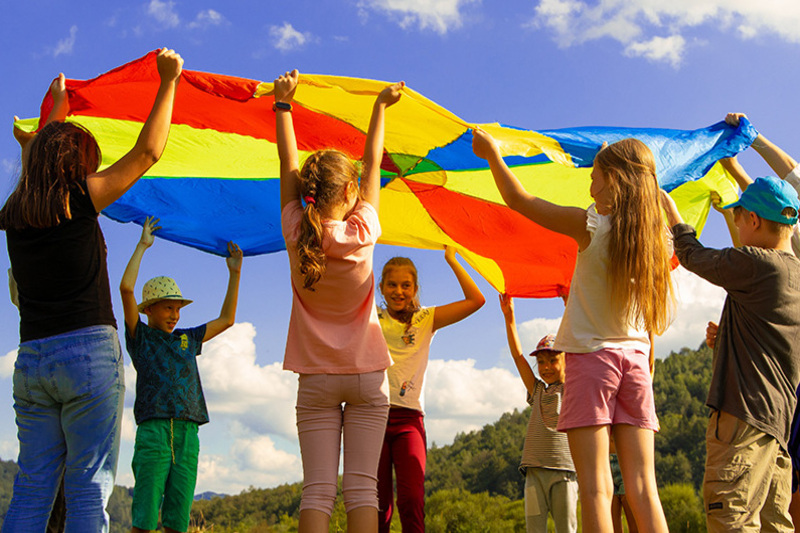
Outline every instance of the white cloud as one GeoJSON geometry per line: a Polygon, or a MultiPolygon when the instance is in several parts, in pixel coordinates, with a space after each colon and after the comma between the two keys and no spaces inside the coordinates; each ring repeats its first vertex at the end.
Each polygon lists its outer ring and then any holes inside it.
{"type": "Polygon", "coordinates": [[[68,55],[72,54],[77,35],[78,27],[74,25],[70,27],[69,33],[69,37],[59,40],[52,52],[53,57],[57,57],[61,55],[68,55]]]}
{"type": "Polygon", "coordinates": [[[654,37],[650,40],[645,42],[631,42],[625,49],[625,54],[634,57],[640,56],[653,61],[664,61],[676,68],[680,65],[685,47],[685,39],[679,35],[674,35],[666,38],[660,37],[654,37]]]}
{"type": "Polygon", "coordinates": [[[367,16],[367,10],[375,10],[384,12],[395,18],[400,26],[405,29],[416,26],[423,30],[430,29],[442,34],[446,33],[450,30],[459,28],[463,22],[463,10],[466,5],[472,3],[477,3],[481,0],[361,0],[358,5],[363,19],[367,16]]]}
{"type": "Polygon", "coordinates": [[[294,373],[283,371],[281,362],[262,366],[256,363],[255,327],[249,323],[239,323],[205,345],[198,361],[204,392],[211,416],[216,420],[223,416],[228,420],[235,420],[256,434],[275,434],[292,438],[296,436],[294,408],[297,388],[297,377],[294,373]]]}
{"type": "Polygon", "coordinates": [[[229,494],[239,493],[249,487],[273,487],[283,483],[295,482],[302,479],[302,468],[300,456],[277,449],[271,437],[263,436],[238,437],[227,455],[207,454],[201,452],[199,460],[197,484],[198,492],[209,490],[229,494]]]}
{"type": "Polygon", "coordinates": [[[539,341],[546,335],[557,333],[561,320],[561,318],[554,319],[536,318],[522,323],[518,325],[518,334],[520,338],[520,343],[525,354],[529,353],[534,350],[539,341]]]}
{"type": "Polygon", "coordinates": [[[180,23],[180,18],[174,8],[176,2],[169,0],[165,1],[157,0],[150,0],[150,1],[147,7],[147,13],[157,21],[162,27],[171,28],[177,27],[180,23]]]}
{"type": "Polygon", "coordinates": [[[673,0],[666,2],[659,0],[601,0],[595,4],[582,0],[540,0],[535,9],[536,16],[527,26],[550,28],[560,46],[566,47],[602,38],[610,38],[620,43],[626,55],[643,57],[651,61],[667,63],[678,68],[688,43],[684,33],[703,25],[726,31],[733,30],[743,39],[750,39],[765,35],[775,35],[789,42],[800,43],[800,3],[775,1],[765,2],[752,2],[744,0],[673,0]]]}
{"type": "MultiPolygon", "coordinates": [[[[122,442],[135,443],[136,425],[132,407],[125,407],[123,410],[123,414],[121,428],[121,438],[122,442]]],[[[131,394],[126,394],[126,396],[134,396],[131,394]]]]}
{"type": "Polygon", "coordinates": [[[273,46],[277,49],[286,52],[301,47],[310,41],[313,36],[309,33],[304,33],[297,31],[289,22],[284,22],[282,26],[270,26],[269,31],[270,35],[273,40],[273,46]]]}
{"type": "Polygon", "coordinates": [[[0,167],[3,173],[9,176],[16,174],[19,170],[20,162],[17,160],[7,158],[3,158],[0,162],[0,167]]]}
{"type": "Polygon", "coordinates": [[[483,425],[496,421],[504,412],[526,408],[524,385],[519,377],[505,369],[495,368],[482,370],[475,367],[475,361],[471,359],[465,360],[433,360],[429,362],[426,380],[426,414],[425,421],[429,444],[435,442],[439,445],[450,444],[458,433],[480,429],[483,425]]]}
{"type": "Polygon", "coordinates": [[[194,20],[187,26],[191,29],[203,29],[212,26],[219,26],[229,23],[222,14],[213,9],[208,9],[199,12],[194,20]]]}
{"type": "Polygon", "coordinates": [[[706,325],[708,321],[718,322],[726,295],[724,290],[711,284],[679,266],[674,273],[673,277],[678,293],[678,305],[674,320],[667,331],[660,337],[656,339],[656,354],[661,355],[666,355],[671,351],[678,351],[684,347],[695,349],[701,345],[705,338],[706,325]]]}
{"type": "Polygon", "coordinates": [[[17,353],[17,349],[15,349],[0,357],[0,378],[4,379],[9,378],[13,375],[14,370],[14,366],[16,359],[17,353]]]}
{"type": "Polygon", "coordinates": [[[10,460],[17,461],[18,457],[19,448],[19,444],[18,439],[15,438],[7,440],[0,440],[0,458],[6,460],[10,460]]]}

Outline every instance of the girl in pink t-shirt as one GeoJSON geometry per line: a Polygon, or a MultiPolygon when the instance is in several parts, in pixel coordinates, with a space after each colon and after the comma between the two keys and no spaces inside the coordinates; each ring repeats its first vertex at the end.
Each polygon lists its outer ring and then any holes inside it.
{"type": "Polygon", "coordinates": [[[274,80],[277,146],[280,160],[280,192],[282,228],[290,262],[293,300],[283,368],[299,373],[297,423],[304,473],[299,530],[327,532],[336,495],[340,442],[344,433],[343,497],[348,517],[348,531],[377,531],[377,468],[388,411],[388,387],[385,370],[391,363],[374,306],[373,249],[381,231],[377,213],[380,185],[380,167],[383,151],[385,109],[399,100],[404,83],[391,84],[377,96],[367,134],[360,187],[358,170],[345,154],[332,149],[311,153],[300,170],[291,107],[299,76],[297,69],[274,80]]]}

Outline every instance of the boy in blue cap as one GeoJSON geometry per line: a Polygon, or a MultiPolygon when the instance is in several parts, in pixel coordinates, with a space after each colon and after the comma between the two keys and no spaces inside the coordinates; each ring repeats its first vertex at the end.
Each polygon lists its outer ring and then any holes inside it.
{"type": "Polygon", "coordinates": [[[676,254],[684,267],[714,284],[723,287],[727,292],[714,349],[713,372],[707,403],[711,410],[706,436],[707,455],[703,491],[708,532],[744,530],[794,531],[788,511],[791,494],[791,463],[787,451],[792,418],[796,403],[795,393],[800,379],[800,262],[792,252],[791,239],[800,206],[796,191],[787,183],[775,177],[761,177],[751,183],[736,202],[724,208],[732,208],[742,247],[718,250],[705,247],[697,241],[694,228],[683,223],[674,202],[663,190],[662,200],[673,234],[676,254]]]}

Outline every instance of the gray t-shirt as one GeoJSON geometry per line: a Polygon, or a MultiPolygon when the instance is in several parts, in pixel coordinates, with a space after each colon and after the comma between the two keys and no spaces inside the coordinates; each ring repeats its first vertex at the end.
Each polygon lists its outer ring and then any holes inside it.
{"type": "Polygon", "coordinates": [[[781,446],[786,450],[796,401],[795,392],[800,381],[800,260],[789,252],[749,246],[718,250],[705,247],[697,241],[695,229],[685,223],[673,227],[675,250],[682,266],[708,281],[725,289],[727,296],[720,319],[713,360],[713,373],[707,403],[709,407],[727,412],[777,439],[781,446]]]}

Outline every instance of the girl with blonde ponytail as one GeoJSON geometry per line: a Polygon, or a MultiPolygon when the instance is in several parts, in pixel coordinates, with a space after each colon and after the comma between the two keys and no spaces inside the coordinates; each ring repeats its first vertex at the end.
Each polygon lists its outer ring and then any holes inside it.
{"type": "Polygon", "coordinates": [[[502,196],[507,205],[545,228],[569,236],[578,243],[578,256],[567,305],[553,349],[566,352],[566,379],[558,429],[566,432],[578,479],[584,532],[613,531],[611,504],[613,489],[609,460],[609,435],[613,435],[629,503],[640,531],[667,532],[667,526],[657,491],[654,464],[654,432],[658,430],[649,365],[650,332],[660,334],[668,327],[673,299],[666,228],[663,220],[654,157],[646,145],[636,139],[626,139],[602,148],[595,157],[590,193],[595,202],[587,209],[555,205],[528,193],[503,161],[494,138],[481,130],[474,130],[473,149],[477,156],[487,159],[502,196]]]}
{"type": "Polygon", "coordinates": [[[340,444],[344,433],[343,497],[348,519],[348,531],[377,532],[378,522],[377,471],[389,407],[386,371],[391,362],[375,309],[375,286],[372,268],[373,248],[380,234],[378,211],[385,109],[400,100],[403,82],[384,88],[375,101],[366,139],[360,185],[358,168],[343,153],[332,149],[312,153],[300,169],[291,111],[299,76],[297,69],[275,79],[276,136],[281,167],[280,178],[281,223],[290,263],[293,300],[283,368],[298,373],[297,425],[304,471],[299,532],[327,532],[336,496],[340,444]]]}

